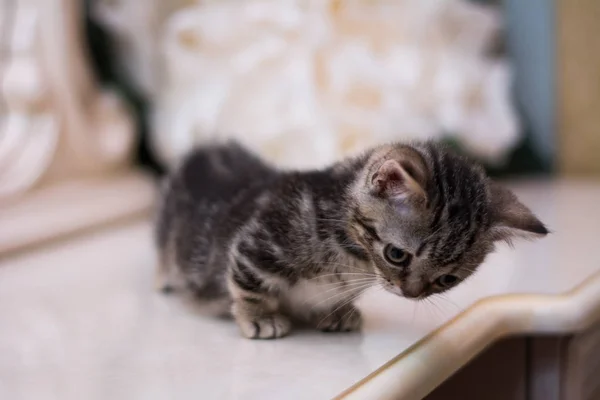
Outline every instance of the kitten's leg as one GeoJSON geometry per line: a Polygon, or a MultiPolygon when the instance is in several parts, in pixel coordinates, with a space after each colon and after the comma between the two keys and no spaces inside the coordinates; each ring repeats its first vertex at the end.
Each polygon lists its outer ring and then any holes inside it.
{"type": "Polygon", "coordinates": [[[159,251],[155,277],[155,289],[166,294],[174,292],[179,290],[185,288],[186,284],[184,279],[178,267],[174,261],[175,258],[172,250],[172,246],[169,246],[159,251]]]}
{"type": "Polygon", "coordinates": [[[159,259],[157,263],[154,284],[156,290],[165,293],[170,293],[170,288],[167,282],[167,267],[162,259],[162,258],[159,254],[159,259]]]}
{"type": "Polygon", "coordinates": [[[362,325],[362,317],[360,312],[353,304],[347,304],[340,307],[335,307],[330,310],[325,310],[314,314],[311,318],[316,328],[325,332],[342,332],[355,331],[360,329],[362,325]]]}
{"type": "Polygon", "coordinates": [[[287,317],[274,310],[272,305],[277,301],[273,298],[263,296],[261,297],[252,296],[254,297],[244,297],[233,300],[232,313],[243,335],[248,338],[255,339],[270,339],[282,337],[288,334],[291,328],[291,322],[287,317]]]}
{"type": "Polygon", "coordinates": [[[272,293],[253,290],[253,287],[246,284],[242,287],[236,282],[242,282],[240,277],[236,275],[236,271],[233,278],[229,280],[228,286],[233,299],[232,309],[232,313],[242,334],[246,337],[252,339],[270,339],[282,337],[288,334],[291,328],[291,324],[290,320],[279,312],[279,301],[276,296],[272,293]]]}
{"type": "Polygon", "coordinates": [[[157,270],[155,276],[155,289],[163,293],[167,294],[179,291],[185,288],[185,282],[183,278],[176,265],[168,264],[159,261],[157,266],[157,270]]]}

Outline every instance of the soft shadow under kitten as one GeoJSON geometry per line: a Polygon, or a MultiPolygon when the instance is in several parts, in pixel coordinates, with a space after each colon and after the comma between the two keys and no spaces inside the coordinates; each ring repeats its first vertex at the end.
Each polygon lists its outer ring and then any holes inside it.
{"type": "Polygon", "coordinates": [[[232,313],[244,337],[253,338],[279,338],[291,331],[290,317],[299,318],[324,331],[351,331],[361,327],[361,314],[351,303],[367,288],[377,284],[400,296],[417,299],[445,291],[459,284],[472,274],[493,249],[495,242],[519,236],[544,236],[548,230],[511,192],[490,181],[481,167],[435,143],[428,142],[413,144],[393,144],[380,146],[321,170],[302,172],[278,171],[236,144],[215,145],[194,150],[166,180],[156,232],[159,255],[159,282],[161,289],[193,293],[195,300],[210,307],[217,313],[232,313]]]}

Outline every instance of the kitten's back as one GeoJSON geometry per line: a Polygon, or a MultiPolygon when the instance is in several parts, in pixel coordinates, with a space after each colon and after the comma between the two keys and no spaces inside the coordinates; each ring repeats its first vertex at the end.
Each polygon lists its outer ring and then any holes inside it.
{"type": "Polygon", "coordinates": [[[157,230],[158,245],[163,248],[166,244],[168,233],[173,228],[176,218],[187,218],[192,211],[218,208],[227,204],[241,191],[253,183],[271,179],[278,174],[275,170],[238,144],[232,143],[210,145],[196,148],[187,155],[173,173],[165,179],[163,186],[163,203],[159,208],[157,230]]]}
{"type": "Polygon", "coordinates": [[[236,143],[221,144],[197,148],[186,157],[181,165],[178,178],[182,186],[193,200],[205,202],[215,202],[228,201],[240,191],[240,189],[254,182],[266,179],[275,175],[274,169],[267,165],[263,161],[236,143]]]}

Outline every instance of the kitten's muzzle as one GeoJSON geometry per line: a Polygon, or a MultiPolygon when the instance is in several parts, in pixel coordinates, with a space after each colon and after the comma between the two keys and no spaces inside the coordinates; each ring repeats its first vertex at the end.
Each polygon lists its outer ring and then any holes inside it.
{"type": "Polygon", "coordinates": [[[388,291],[394,294],[410,299],[418,299],[426,297],[428,295],[424,291],[423,285],[417,282],[410,282],[405,280],[397,279],[392,280],[388,279],[385,279],[384,288],[388,291]]]}
{"type": "Polygon", "coordinates": [[[412,292],[401,289],[404,297],[406,298],[413,299],[420,299],[426,297],[426,294],[421,291],[417,292],[412,292]]]}

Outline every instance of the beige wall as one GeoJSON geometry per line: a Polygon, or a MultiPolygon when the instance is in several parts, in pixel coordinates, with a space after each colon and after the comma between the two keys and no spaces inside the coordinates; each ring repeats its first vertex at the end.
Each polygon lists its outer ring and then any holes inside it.
{"type": "Polygon", "coordinates": [[[573,175],[600,175],[600,0],[558,0],[556,19],[558,32],[557,43],[557,104],[559,159],[559,170],[562,174],[573,175]]]}

